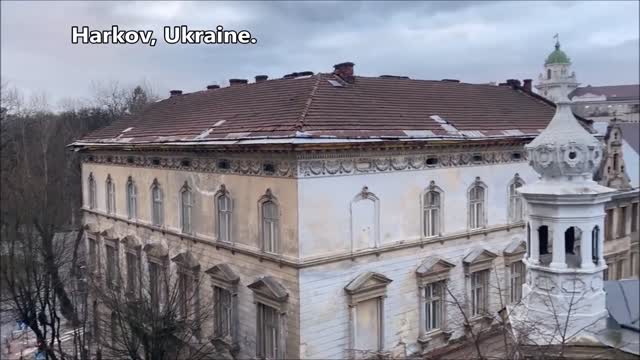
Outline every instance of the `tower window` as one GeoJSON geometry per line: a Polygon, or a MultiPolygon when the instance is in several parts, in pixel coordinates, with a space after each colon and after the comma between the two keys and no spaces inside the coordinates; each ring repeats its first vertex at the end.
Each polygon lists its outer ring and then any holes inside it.
{"type": "Polygon", "coordinates": [[[547,69],[547,79],[551,79],[551,69],[547,69]]]}

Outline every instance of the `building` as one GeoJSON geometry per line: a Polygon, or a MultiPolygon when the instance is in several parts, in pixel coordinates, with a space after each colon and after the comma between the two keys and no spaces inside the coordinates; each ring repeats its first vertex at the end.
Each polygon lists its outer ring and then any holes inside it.
{"type": "Polygon", "coordinates": [[[554,50],[547,57],[544,64],[544,73],[539,74],[538,83],[535,87],[539,94],[552,101],[556,102],[566,95],[565,91],[574,91],[578,86],[575,73],[571,71],[571,61],[564,51],[560,49],[560,43],[557,38],[554,50]]]}
{"type": "Polygon", "coordinates": [[[638,123],[640,119],[640,85],[636,84],[632,85],[596,86],[577,87],[568,97],[574,102],[573,107],[575,113],[583,117],[596,121],[602,121],[607,122],[614,118],[624,122],[631,122],[638,123]]]}
{"type": "MultiPolygon", "coordinates": [[[[214,330],[221,323],[230,324],[223,336],[242,358],[358,358],[374,354],[400,356],[430,352],[466,337],[464,322],[479,330],[490,328],[503,304],[521,301],[525,270],[522,260],[526,252],[526,204],[516,190],[539,177],[528,164],[524,146],[548,127],[556,105],[531,91],[531,81],[511,80],[501,86],[465,84],[455,80],[427,81],[398,76],[356,77],[353,63],[335,64],[333,73],[293,73],[274,81],[258,75],[254,84],[242,79],[230,79],[230,86],[186,94],[176,90],[135,117],[126,117],[71,144],[82,156],[84,210],[90,261],[108,270],[127,272],[129,260],[140,265],[143,272],[156,271],[159,265],[171,272],[188,271],[211,282],[197,296],[230,299],[229,312],[217,314],[203,339],[221,336],[214,330]]],[[[581,126],[590,129],[590,121],[579,119],[581,126]]]]}
{"type": "Polygon", "coordinates": [[[540,94],[555,102],[559,101],[567,91],[574,114],[586,119],[593,120],[592,126],[602,137],[604,144],[604,157],[593,178],[601,184],[618,190],[606,207],[607,220],[605,227],[605,260],[609,266],[605,271],[605,278],[618,279],[638,276],[640,266],[638,262],[638,191],[640,171],[640,158],[638,148],[638,136],[640,129],[637,124],[638,120],[638,107],[640,103],[640,85],[593,86],[579,87],[577,82],[575,73],[571,71],[571,61],[557,41],[553,52],[548,55],[544,67],[545,74],[540,74],[538,83],[535,87],[540,94]]]}
{"type": "Polygon", "coordinates": [[[572,107],[574,113],[584,118],[598,122],[609,122],[613,117],[623,122],[640,122],[640,84],[627,85],[595,86],[588,85],[580,88],[575,72],[571,70],[571,60],[564,51],[560,49],[560,43],[557,39],[554,49],[545,60],[543,73],[539,74],[538,82],[535,86],[539,94],[554,102],[558,101],[562,96],[562,89],[569,91],[568,98],[573,102],[572,107]]]}
{"type": "Polygon", "coordinates": [[[527,325],[534,323],[539,325],[525,335],[534,344],[558,345],[564,340],[562,336],[557,336],[558,332],[574,337],[573,342],[591,333],[595,334],[606,327],[607,312],[603,284],[603,273],[606,267],[604,256],[604,238],[600,235],[605,225],[605,204],[616,190],[597,184],[592,177],[603,158],[603,144],[579,124],[571,109],[571,103],[565,93],[564,98],[558,98],[556,112],[550,123],[542,133],[526,146],[531,165],[541,175],[539,180],[518,189],[528,204],[527,229],[527,255],[523,261],[527,272],[526,281],[523,287],[523,302],[517,305],[511,313],[512,323],[518,332],[525,331],[527,325]],[[558,326],[558,319],[569,320],[558,326]]]}

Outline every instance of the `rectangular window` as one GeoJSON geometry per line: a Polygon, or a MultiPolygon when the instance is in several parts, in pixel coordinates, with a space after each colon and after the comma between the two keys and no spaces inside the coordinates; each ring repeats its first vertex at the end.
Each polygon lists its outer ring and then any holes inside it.
{"type": "Polygon", "coordinates": [[[105,245],[106,255],[106,281],[107,285],[110,289],[114,289],[117,284],[117,280],[118,274],[117,275],[118,265],[118,259],[117,250],[115,246],[105,245]]]}
{"type": "Polygon", "coordinates": [[[135,295],[138,290],[140,262],[139,254],[133,251],[127,251],[126,255],[127,269],[127,290],[130,294],[135,295]]]}
{"type": "Polygon", "coordinates": [[[636,232],[638,231],[639,211],[638,206],[639,208],[639,203],[633,203],[632,206],[632,211],[631,228],[631,232],[636,232]]]}
{"type": "Polygon", "coordinates": [[[381,302],[380,298],[374,298],[364,301],[358,302],[356,306],[355,333],[355,349],[363,351],[378,351],[381,347],[381,327],[382,323],[380,306],[381,302]]]}
{"type": "Polygon", "coordinates": [[[97,247],[96,240],[92,238],[88,238],[89,246],[89,268],[92,273],[96,271],[98,268],[97,264],[98,260],[97,251],[97,247]]]}
{"type": "Polygon", "coordinates": [[[630,255],[630,259],[631,269],[630,276],[633,277],[637,277],[638,275],[639,270],[638,267],[638,253],[634,252],[631,252],[630,255]]]}
{"type": "Polygon", "coordinates": [[[229,242],[231,241],[231,201],[229,197],[225,195],[218,196],[218,241],[229,242]]]}
{"type": "Polygon", "coordinates": [[[232,299],[231,292],[226,289],[221,288],[215,285],[213,289],[214,291],[214,333],[217,338],[230,338],[232,334],[231,330],[232,318],[232,299]]]}
{"type": "Polygon", "coordinates": [[[153,261],[149,261],[149,272],[150,294],[150,298],[152,306],[156,311],[160,311],[160,306],[163,300],[164,300],[165,284],[164,266],[160,263],[153,261]]]}
{"type": "Polygon", "coordinates": [[[156,184],[152,189],[152,217],[153,225],[157,226],[161,226],[163,222],[162,215],[162,196],[160,188],[156,184]]]}
{"type": "Polygon", "coordinates": [[[181,210],[181,224],[182,232],[189,234],[192,232],[192,193],[188,190],[184,190],[181,195],[182,199],[181,210]]]}
{"type": "Polygon", "coordinates": [[[605,241],[608,240],[612,240],[614,236],[613,235],[613,221],[614,209],[608,209],[607,211],[606,209],[605,230],[605,241]]]}
{"type": "Polygon", "coordinates": [[[623,237],[626,235],[626,224],[627,210],[627,206],[619,208],[618,221],[617,234],[618,238],[623,237]]]}
{"type": "Polygon", "coordinates": [[[522,261],[517,261],[510,265],[511,286],[510,293],[510,299],[513,304],[520,301],[522,297],[522,286],[524,281],[525,273],[524,269],[524,265],[522,261]]]}
{"type": "Polygon", "coordinates": [[[262,224],[264,251],[273,253],[277,252],[277,243],[278,221],[278,209],[274,202],[269,201],[262,204],[262,210],[263,224],[262,224]]]}
{"type": "Polygon", "coordinates": [[[487,293],[489,270],[481,270],[483,271],[478,271],[471,274],[471,298],[472,316],[478,316],[482,315],[486,313],[487,305],[487,293]]]}
{"type": "Polygon", "coordinates": [[[257,352],[258,358],[265,359],[277,359],[279,350],[279,322],[277,310],[261,303],[258,303],[257,309],[258,313],[258,332],[258,347],[257,352]]]}
{"type": "Polygon", "coordinates": [[[615,280],[620,280],[625,278],[625,270],[624,272],[625,264],[626,264],[624,259],[621,259],[616,262],[615,271],[616,269],[616,276],[615,280]]]}
{"type": "Polygon", "coordinates": [[[426,320],[425,328],[426,332],[437,330],[442,328],[444,315],[443,312],[444,309],[443,304],[444,287],[445,285],[444,281],[439,281],[434,283],[428,284],[425,287],[425,292],[424,296],[425,302],[425,322],[426,320]]]}
{"type": "Polygon", "coordinates": [[[189,315],[190,307],[190,302],[192,298],[193,280],[190,275],[183,271],[179,271],[178,276],[178,302],[179,306],[178,309],[181,317],[186,319],[189,315]]]}

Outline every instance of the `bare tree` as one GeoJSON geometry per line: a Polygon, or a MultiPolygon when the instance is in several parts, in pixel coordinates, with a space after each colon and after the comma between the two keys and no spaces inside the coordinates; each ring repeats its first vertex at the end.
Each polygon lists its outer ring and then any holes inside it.
{"type": "Polygon", "coordinates": [[[220,348],[215,346],[208,337],[203,334],[212,325],[213,304],[199,292],[203,286],[202,275],[196,274],[171,276],[167,270],[153,287],[150,283],[151,279],[145,276],[141,283],[146,285],[132,291],[120,277],[110,285],[97,276],[92,283],[92,291],[95,309],[92,327],[95,336],[97,331],[100,341],[94,342],[102,355],[109,358],[154,359],[158,360],[179,358],[198,359],[217,359],[230,357],[230,352],[222,353],[220,348]]]}

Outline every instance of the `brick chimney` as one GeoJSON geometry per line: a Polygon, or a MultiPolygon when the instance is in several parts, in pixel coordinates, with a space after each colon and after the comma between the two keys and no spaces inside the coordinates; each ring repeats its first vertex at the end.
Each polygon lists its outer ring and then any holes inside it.
{"type": "Polygon", "coordinates": [[[524,79],[523,82],[523,87],[526,92],[532,92],[532,79],[524,79]]]}
{"type": "Polygon", "coordinates": [[[235,86],[243,84],[247,84],[248,82],[248,80],[246,79],[231,79],[229,80],[230,86],[235,86]]]}
{"type": "Polygon", "coordinates": [[[513,88],[516,88],[521,86],[520,83],[520,81],[516,79],[508,79],[507,78],[506,83],[513,88]]]}
{"type": "Polygon", "coordinates": [[[182,90],[170,90],[170,97],[172,97],[182,95],[182,90]]]}
{"type": "Polygon", "coordinates": [[[256,75],[255,78],[255,82],[258,83],[266,81],[268,78],[268,76],[266,75],[256,75]]]}
{"type": "Polygon", "coordinates": [[[219,85],[211,84],[213,85],[209,85],[205,88],[207,88],[207,90],[212,90],[220,88],[220,86],[219,85]]]}
{"type": "Polygon", "coordinates": [[[355,64],[351,62],[345,62],[338,64],[334,65],[334,69],[333,74],[336,75],[346,82],[349,83],[355,83],[354,69],[353,69],[355,64]]]}

